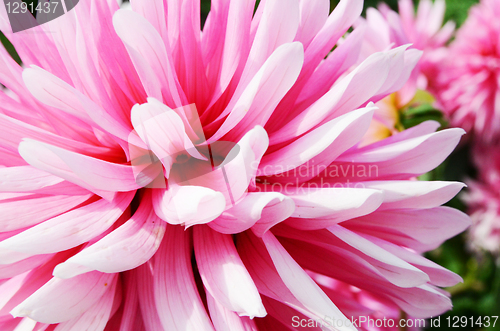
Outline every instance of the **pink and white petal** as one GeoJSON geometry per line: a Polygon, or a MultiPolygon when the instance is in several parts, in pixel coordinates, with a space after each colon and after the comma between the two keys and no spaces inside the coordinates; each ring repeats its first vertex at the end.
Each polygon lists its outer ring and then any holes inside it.
{"type": "Polygon", "coordinates": [[[468,215],[453,208],[441,206],[427,209],[409,209],[378,211],[366,216],[351,220],[342,225],[356,232],[371,235],[405,247],[409,247],[418,251],[427,251],[436,248],[444,241],[460,233],[470,226],[472,222],[468,215]]]}
{"type": "Polygon", "coordinates": [[[274,1],[265,1],[259,7],[264,8],[259,22],[245,68],[243,72],[240,84],[246,85],[264,63],[271,55],[276,50],[282,45],[293,41],[297,32],[299,26],[300,12],[298,0],[278,0],[274,1]]]}
{"type": "Polygon", "coordinates": [[[87,309],[83,314],[75,318],[58,324],[54,330],[55,331],[71,331],[76,329],[98,331],[103,331],[111,316],[118,280],[116,276],[108,287],[109,288],[95,304],[87,309]]]}
{"type": "Polygon", "coordinates": [[[166,224],[160,219],[156,215],[152,206],[150,193],[142,198],[143,199],[137,210],[129,220],[106,236],[98,241],[94,244],[84,249],[54,269],[54,276],[63,279],[70,278],[80,274],[95,270],[102,272],[111,273],[121,272],[135,268],[149,260],[157,250],[164,235],[166,224]]]}
{"type": "Polygon", "coordinates": [[[262,239],[273,262],[281,278],[287,287],[300,302],[309,309],[324,318],[329,317],[346,322],[339,330],[356,330],[348,323],[348,319],[332,302],[320,288],[300,266],[288,253],[274,236],[271,232],[267,232],[262,239]]]}
{"type": "Polygon", "coordinates": [[[306,0],[300,0],[299,5],[300,11],[299,9],[300,15],[299,26],[294,40],[301,42],[304,46],[306,48],[317,33],[321,30],[329,16],[330,2],[327,0],[316,0],[312,1],[306,0]]]}
{"type": "MultiPolygon", "coordinates": [[[[162,330],[163,328],[159,315],[155,301],[154,277],[153,272],[153,263],[150,261],[130,271],[133,286],[137,286],[140,312],[138,315],[142,317],[146,330],[162,330]]],[[[136,331],[134,329],[129,331],[136,331]]]]}
{"type": "Polygon", "coordinates": [[[22,74],[23,80],[30,93],[38,100],[47,105],[61,110],[77,118],[88,125],[92,125],[94,123],[87,114],[82,106],[78,97],[74,92],[75,89],[61,79],[41,68],[36,66],[33,66],[24,70],[22,74]]]}
{"type": "Polygon", "coordinates": [[[131,116],[131,120],[135,130],[148,147],[161,161],[165,167],[167,179],[172,165],[175,161],[175,156],[183,152],[191,154],[194,158],[205,159],[196,149],[186,133],[186,129],[180,116],[173,110],[157,101],[150,98],[147,103],[140,105],[136,104],[132,109],[131,116]]]}
{"type": "Polygon", "coordinates": [[[460,182],[423,181],[370,181],[361,183],[364,187],[383,191],[384,195],[384,200],[379,210],[400,209],[416,208],[421,209],[437,207],[449,201],[461,191],[466,185],[460,182]]]}
{"type": "MultiPolygon", "coordinates": [[[[465,131],[461,129],[448,129],[439,132],[389,145],[379,148],[375,148],[371,151],[348,153],[340,156],[335,162],[342,167],[346,164],[356,164],[360,167],[368,168],[372,167],[376,167],[376,177],[390,179],[403,179],[415,177],[432,170],[444,161],[457,145],[465,131]]],[[[348,175],[345,179],[350,179],[348,175]]]]}
{"type": "Polygon", "coordinates": [[[281,193],[273,192],[249,192],[243,199],[238,202],[231,208],[227,210],[220,216],[207,225],[214,230],[226,234],[233,234],[242,232],[252,227],[254,232],[263,233],[275,224],[284,220],[290,216],[294,209],[294,204],[292,200],[281,193]]]}
{"type": "Polygon", "coordinates": [[[388,76],[390,65],[390,59],[387,53],[380,52],[372,55],[364,61],[345,77],[339,79],[328,91],[309,107],[288,122],[285,126],[274,132],[271,140],[271,144],[275,144],[286,141],[303,134],[323,123],[341,115],[345,114],[361,106],[377,93],[388,76]]]}
{"type": "Polygon", "coordinates": [[[0,265],[0,279],[7,279],[19,275],[36,268],[47,262],[47,261],[53,257],[53,254],[48,254],[46,255],[41,255],[33,256],[23,260],[17,262],[4,265],[0,265]]]}
{"type": "MultiPolygon", "coordinates": [[[[247,231],[237,236],[237,246],[239,254],[247,269],[261,294],[283,303],[292,308],[302,313],[310,318],[317,319],[321,318],[317,312],[312,311],[307,308],[292,294],[283,281],[281,277],[273,266],[273,262],[268,254],[262,241],[247,231]]],[[[269,318],[268,314],[265,319],[269,318]]]]}
{"type": "Polygon", "coordinates": [[[231,236],[219,233],[207,227],[198,226],[193,229],[193,240],[197,263],[203,283],[208,292],[213,296],[216,301],[231,311],[235,312],[240,316],[247,316],[253,319],[255,317],[264,317],[266,312],[257,289],[241,260],[236,250],[231,236]]]}
{"type": "Polygon", "coordinates": [[[207,304],[211,319],[217,331],[256,331],[258,330],[253,320],[245,316],[241,317],[221,304],[208,293],[207,294],[207,304]]]}
{"type": "Polygon", "coordinates": [[[177,329],[194,331],[201,330],[205,330],[209,331],[214,329],[199,295],[198,290],[193,275],[191,264],[191,245],[189,241],[189,237],[190,233],[185,231],[182,227],[167,225],[165,236],[155,257],[154,268],[154,288],[156,307],[160,320],[164,329],[177,329]],[[182,291],[172,290],[173,289],[182,289],[182,291]]]}
{"type": "MultiPolygon", "coordinates": [[[[246,192],[250,184],[254,184],[257,167],[268,146],[268,137],[266,132],[261,126],[256,126],[242,137],[237,144],[230,143],[232,148],[225,158],[223,162],[212,171],[207,173],[202,171],[198,168],[194,167],[187,169],[183,168],[184,177],[189,179],[183,181],[183,185],[203,186],[222,193],[226,200],[226,205],[234,205],[246,192]]],[[[182,176],[176,182],[182,182],[182,176]]],[[[215,143],[210,146],[217,146],[215,143]]]]}
{"type": "Polygon", "coordinates": [[[11,200],[10,198],[0,199],[0,211],[2,218],[0,221],[0,231],[5,232],[25,228],[37,224],[53,217],[64,213],[79,205],[92,197],[92,194],[71,196],[61,196],[57,195],[51,196],[35,194],[21,194],[18,196],[12,196],[11,200]]]}
{"type": "MultiPolygon", "coordinates": [[[[330,121],[310,132],[284,147],[270,154],[264,156],[259,167],[258,175],[262,175],[266,176],[278,174],[292,170],[313,159],[316,161],[315,165],[328,165],[341,154],[350,148],[360,140],[368,129],[375,109],[374,107],[368,107],[353,111],[330,121]]],[[[300,179],[305,181],[309,179],[312,175],[300,179]]]]}
{"type": "Polygon", "coordinates": [[[369,214],[378,209],[383,200],[383,194],[380,190],[355,188],[336,188],[304,189],[299,188],[294,192],[289,192],[288,195],[295,203],[295,210],[291,216],[294,218],[307,219],[302,222],[295,220],[289,224],[302,229],[324,228],[325,224],[334,224],[357,217],[369,214]]]}
{"type": "Polygon", "coordinates": [[[116,32],[124,43],[144,86],[148,96],[153,97],[159,100],[164,100],[171,107],[178,107],[184,104],[186,100],[174,69],[172,59],[159,32],[144,18],[135,12],[127,10],[118,10],[113,17],[113,23],[116,32]]]}
{"type": "Polygon", "coordinates": [[[367,239],[339,225],[329,226],[328,231],[360,253],[360,256],[365,255],[372,259],[372,264],[382,272],[387,279],[397,286],[402,287],[415,287],[426,283],[430,280],[427,274],[374,243],[367,239]]]}
{"type": "Polygon", "coordinates": [[[264,65],[266,67],[261,68],[250,84],[252,84],[262,71],[262,75],[259,80],[259,88],[249,107],[242,105],[236,105],[224,123],[223,126],[228,122],[229,128],[227,136],[228,140],[237,140],[256,125],[265,126],[278,104],[297,80],[303,64],[303,47],[301,43],[294,42],[294,43],[282,45],[271,55],[264,65]],[[233,128],[233,123],[237,123],[233,128]]]}
{"type": "Polygon", "coordinates": [[[379,238],[367,235],[363,236],[378,246],[411,264],[415,266],[427,274],[430,279],[430,284],[442,287],[450,287],[464,281],[458,274],[457,274],[429,260],[417,253],[406,248],[394,244],[379,238]]]}
{"type": "Polygon", "coordinates": [[[148,184],[154,177],[150,174],[141,172],[137,178],[132,166],[113,163],[76,153],[54,146],[29,139],[25,139],[19,146],[19,152],[26,161],[33,166],[41,170],[46,171],[95,192],[99,195],[102,191],[123,192],[135,190],[148,184]]]}
{"type": "MultiPolygon", "coordinates": [[[[0,261],[3,263],[13,263],[33,255],[53,253],[66,250],[70,248],[75,247],[96,237],[104,232],[113,225],[116,220],[122,215],[127,208],[134,195],[134,191],[117,195],[114,201],[110,203],[102,199],[74,210],[69,211],[26,230],[18,234],[0,242],[0,261]]],[[[59,200],[62,198],[56,196],[59,200]]]]}
{"type": "Polygon", "coordinates": [[[297,42],[282,45],[276,49],[259,69],[240,94],[235,94],[226,108],[221,114],[218,119],[222,119],[224,116],[228,115],[222,125],[212,137],[207,141],[210,143],[218,140],[240,124],[239,126],[237,139],[243,135],[248,129],[256,125],[264,125],[271,115],[274,109],[281,99],[294,84],[300,72],[303,62],[303,46],[297,42]],[[241,122],[245,117],[246,121],[241,122]]]}
{"type": "Polygon", "coordinates": [[[20,304],[13,309],[10,313],[15,317],[28,317],[42,323],[60,323],[76,317],[82,314],[100,299],[106,292],[115,280],[116,274],[107,274],[96,272],[92,272],[69,279],[63,279],[53,278],[20,304]]]}
{"type": "Polygon", "coordinates": [[[64,181],[63,179],[40,170],[31,166],[19,166],[17,167],[10,167],[0,168],[0,192],[28,192],[41,189],[58,184],[64,181]]]}
{"type": "Polygon", "coordinates": [[[223,194],[206,187],[200,186],[182,186],[172,185],[168,190],[160,189],[153,190],[153,195],[152,199],[155,212],[160,218],[168,223],[176,225],[183,225],[187,227],[197,224],[204,224],[210,222],[219,216],[224,210],[226,206],[226,201],[223,194]]]}

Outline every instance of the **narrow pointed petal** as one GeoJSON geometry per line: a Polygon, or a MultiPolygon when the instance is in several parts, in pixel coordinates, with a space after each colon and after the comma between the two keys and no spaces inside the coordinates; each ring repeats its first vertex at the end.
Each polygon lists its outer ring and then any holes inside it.
{"type": "MultiPolygon", "coordinates": [[[[353,111],[328,122],[275,152],[264,156],[259,167],[259,175],[272,175],[282,173],[296,168],[314,158],[316,166],[321,165],[328,165],[341,154],[359,141],[369,127],[374,111],[374,107],[368,107],[353,111]]],[[[310,176],[306,176],[301,180],[309,180],[310,176]]]]}
{"type": "Polygon", "coordinates": [[[210,293],[207,293],[207,303],[210,314],[210,316],[216,330],[219,331],[257,331],[258,329],[253,320],[245,316],[241,317],[221,304],[210,295],[210,293]]]}
{"type": "Polygon", "coordinates": [[[109,286],[109,288],[99,300],[94,305],[89,308],[81,315],[68,321],[58,324],[54,331],[69,331],[79,329],[98,331],[103,331],[108,323],[112,310],[118,281],[115,278],[109,286]]]}
{"type": "Polygon", "coordinates": [[[356,330],[352,326],[347,323],[348,318],[344,316],[342,312],[336,307],[321,289],[293,259],[278,241],[271,232],[267,232],[262,239],[274,264],[283,281],[298,300],[311,310],[317,312],[321,316],[325,317],[328,316],[337,320],[342,320],[346,323],[338,330],[356,330]]]}
{"type": "Polygon", "coordinates": [[[237,252],[233,242],[231,236],[219,233],[207,227],[196,227],[194,230],[194,246],[200,274],[206,289],[214,298],[219,303],[231,311],[235,312],[241,316],[247,316],[251,318],[258,317],[264,317],[266,313],[257,289],[241,260],[237,252]]]}
{"type": "Polygon", "coordinates": [[[369,214],[375,211],[381,204],[383,200],[383,193],[377,190],[356,188],[333,188],[311,189],[301,189],[299,188],[295,194],[288,194],[295,204],[295,209],[290,219],[285,222],[291,226],[300,229],[306,230],[321,229],[354,218],[369,214]]]}
{"type": "Polygon", "coordinates": [[[48,172],[91,190],[104,191],[113,191],[124,192],[138,189],[148,184],[152,180],[142,173],[137,179],[131,166],[112,163],[69,151],[47,144],[28,139],[25,139],[19,146],[19,152],[28,163],[37,168],[48,172]]]}
{"type": "Polygon", "coordinates": [[[220,215],[224,210],[226,205],[226,201],[223,194],[205,187],[199,186],[174,186],[167,190],[157,189],[153,191],[153,204],[155,212],[160,218],[169,223],[176,225],[180,224],[188,227],[197,224],[202,224],[210,222],[220,215]]]}
{"type": "Polygon", "coordinates": [[[190,245],[187,232],[181,227],[168,225],[166,230],[165,237],[155,257],[154,276],[154,288],[156,307],[158,314],[164,329],[178,329],[195,331],[200,330],[205,330],[209,331],[214,329],[199,295],[195,282],[191,265],[190,245]],[[182,289],[182,291],[171,290],[173,289],[182,289]]]}
{"type": "Polygon", "coordinates": [[[220,216],[208,224],[213,230],[226,234],[233,234],[242,232],[252,227],[254,232],[263,233],[275,224],[288,218],[292,213],[294,209],[294,204],[291,199],[279,193],[269,192],[249,192],[242,200],[238,202],[231,208],[227,210],[220,216]]]}
{"type": "Polygon", "coordinates": [[[54,253],[75,247],[92,239],[106,231],[123,214],[134,195],[133,193],[118,194],[112,204],[102,199],[95,202],[62,214],[24,231],[12,237],[0,242],[0,261],[7,263],[12,263],[33,255],[42,254],[54,253]],[[12,254],[14,252],[22,254],[12,254]]]}
{"type": "Polygon", "coordinates": [[[121,272],[135,268],[149,260],[154,254],[158,248],[163,237],[166,225],[162,220],[157,217],[152,207],[150,195],[145,195],[138,209],[130,219],[121,226],[94,244],[86,248],[63,263],[57,266],[54,270],[54,276],[61,278],[68,278],[94,270],[109,273],[114,273],[121,272]]]}
{"type": "Polygon", "coordinates": [[[39,322],[46,323],[60,323],[76,317],[82,314],[100,299],[108,290],[115,280],[116,274],[105,274],[97,272],[93,272],[66,280],[53,278],[10,312],[14,317],[28,317],[39,322]]]}

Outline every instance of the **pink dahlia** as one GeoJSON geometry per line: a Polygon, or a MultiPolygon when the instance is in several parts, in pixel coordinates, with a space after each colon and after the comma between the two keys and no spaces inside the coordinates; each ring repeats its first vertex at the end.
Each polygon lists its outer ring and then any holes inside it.
{"type": "Polygon", "coordinates": [[[356,329],[348,320],[356,316],[403,310],[413,317],[433,317],[451,308],[449,296],[439,288],[460,282],[460,277],[420,256],[470,225],[466,214],[441,205],[458,193],[464,184],[452,182],[421,182],[413,179],[439,165],[456,146],[464,130],[456,129],[438,131],[436,122],[428,122],[363,148],[357,145],[371,123],[375,102],[402,87],[413,69],[410,52],[403,47],[376,53],[351,70],[359,54],[360,39],[350,38],[330,52],[362,12],[361,0],[343,0],[329,16],[329,1],[263,0],[254,15],[254,0],[216,0],[201,33],[199,0],[132,0],[132,10],[119,10],[115,0],[83,0],[68,14],[26,32],[10,33],[3,5],[1,25],[23,59],[22,68],[0,49],[0,81],[7,89],[1,92],[0,135],[1,166],[0,171],[0,330],[12,330],[276,330],[290,328],[295,319],[316,321],[331,330],[356,329]]]}
{"type": "Polygon", "coordinates": [[[416,13],[412,0],[398,0],[399,13],[395,12],[384,3],[380,4],[378,10],[374,8],[367,8],[366,19],[361,19],[357,24],[365,27],[366,31],[362,52],[362,58],[378,51],[382,51],[407,44],[410,48],[422,51],[420,56],[414,55],[418,63],[404,88],[397,93],[397,105],[400,109],[414,98],[417,89],[426,90],[429,84],[434,78],[437,65],[441,59],[446,44],[452,36],[455,28],[454,22],[449,21],[444,26],[445,0],[436,0],[433,4],[432,0],[420,0],[416,13]]]}
{"type": "Polygon", "coordinates": [[[483,0],[477,5],[471,8],[468,18],[462,27],[458,30],[456,38],[450,46],[449,51],[440,63],[437,84],[434,88],[442,108],[450,117],[452,125],[462,127],[468,131],[472,131],[483,141],[492,142],[500,138],[500,89],[499,85],[500,73],[500,23],[498,19],[500,12],[500,3],[495,0],[483,0]]]}
{"type": "Polygon", "coordinates": [[[478,171],[478,179],[469,183],[469,190],[463,197],[468,206],[473,223],[469,231],[470,242],[472,247],[476,249],[483,249],[497,254],[500,253],[500,147],[482,143],[474,143],[473,158],[478,171]]]}

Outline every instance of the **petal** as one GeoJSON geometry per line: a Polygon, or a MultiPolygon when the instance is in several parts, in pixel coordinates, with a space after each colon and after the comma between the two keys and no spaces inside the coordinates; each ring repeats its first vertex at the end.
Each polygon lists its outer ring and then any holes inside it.
{"type": "Polygon", "coordinates": [[[264,233],[271,227],[277,223],[287,219],[292,213],[294,209],[294,204],[291,199],[279,193],[269,192],[249,192],[243,199],[238,202],[231,208],[227,210],[220,216],[208,224],[213,230],[226,234],[233,234],[242,232],[252,227],[255,233],[264,233]]]}
{"type": "Polygon", "coordinates": [[[92,272],[69,279],[63,279],[53,278],[10,312],[15,317],[28,317],[42,323],[58,323],[70,320],[82,314],[100,299],[115,281],[115,274],[105,274],[97,272],[92,272]]]}
{"type": "Polygon", "coordinates": [[[354,229],[359,232],[368,234],[394,243],[400,245],[421,251],[427,251],[436,248],[444,241],[462,232],[470,226],[472,222],[469,216],[464,213],[451,207],[438,207],[420,210],[416,209],[407,209],[383,211],[378,211],[366,216],[342,224],[350,229],[354,229]]]}
{"type": "Polygon", "coordinates": [[[0,209],[2,217],[0,221],[0,231],[5,232],[25,228],[29,226],[37,224],[67,211],[77,206],[90,198],[93,194],[70,196],[51,196],[35,194],[25,194],[16,198],[0,200],[0,209]]]}
{"type": "Polygon", "coordinates": [[[381,204],[383,200],[383,195],[381,191],[368,189],[354,188],[338,188],[304,189],[298,188],[296,192],[289,192],[288,195],[295,203],[295,210],[291,216],[293,217],[286,221],[287,224],[298,229],[306,230],[321,229],[354,218],[369,214],[375,211],[381,204]]]}
{"type": "Polygon", "coordinates": [[[241,316],[247,316],[253,319],[255,317],[263,317],[267,314],[263,305],[257,289],[241,260],[237,252],[233,242],[231,236],[219,233],[208,228],[199,226],[194,228],[193,232],[194,236],[194,245],[197,263],[203,283],[208,292],[213,296],[216,301],[231,311],[235,312],[241,316]]]}
{"type": "Polygon", "coordinates": [[[24,159],[33,166],[41,170],[46,171],[95,192],[100,195],[101,191],[106,191],[123,192],[135,190],[148,184],[153,176],[141,172],[137,179],[131,166],[116,164],[66,150],[47,144],[28,139],[25,139],[19,146],[19,152],[24,159]]]}
{"type": "Polygon", "coordinates": [[[95,304],[87,309],[83,314],[73,319],[58,324],[54,331],[69,331],[77,329],[99,331],[103,331],[107,324],[111,315],[117,286],[117,278],[115,278],[109,288],[95,304]]]}
{"type": "Polygon", "coordinates": [[[133,197],[134,192],[117,195],[115,200],[111,203],[102,199],[74,210],[65,213],[44,222],[5,240],[0,243],[0,258],[3,263],[13,263],[32,255],[53,253],[69,249],[75,247],[96,237],[106,231],[125,211],[133,197]],[[22,254],[13,254],[14,252],[22,254]]]}
{"type": "Polygon", "coordinates": [[[372,181],[368,182],[362,182],[363,187],[384,191],[384,200],[379,210],[418,208],[431,208],[439,206],[446,203],[459,193],[466,185],[462,183],[458,182],[424,181],[372,181]]]}
{"type": "Polygon", "coordinates": [[[264,243],[277,271],[288,288],[299,301],[312,311],[316,312],[324,318],[329,317],[346,322],[339,330],[355,330],[347,321],[349,321],[336,306],[331,301],[321,289],[288,253],[278,241],[271,232],[267,232],[262,238],[264,243]]]}
{"type": "Polygon", "coordinates": [[[202,224],[210,222],[220,215],[224,210],[226,205],[226,201],[223,194],[205,187],[199,186],[171,186],[168,190],[156,189],[153,192],[153,204],[155,212],[160,218],[169,223],[175,225],[180,224],[189,227],[196,224],[202,224]]]}
{"type": "Polygon", "coordinates": [[[165,237],[155,257],[154,276],[154,288],[156,307],[160,319],[164,329],[201,330],[214,330],[214,329],[199,295],[197,287],[195,283],[191,266],[191,253],[190,244],[188,241],[188,233],[184,232],[183,227],[167,225],[165,237]],[[171,289],[183,289],[181,291],[171,289]]]}
{"type": "MultiPolygon", "coordinates": [[[[373,106],[353,111],[328,122],[275,152],[264,156],[259,167],[258,175],[272,175],[282,173],[296,168],[314,158],[316,166],[328,165],[341,154],[355,144],[361,139],[368,128],[372,118],[374,110],[373,106]]],[[[300,180],[303,181],[310,179],[308,175],[300,180]]]]}
{"type": "Polygon", "coordinates": [[[310,42],[321,29],[324,25],[329,15],[330,4],[328,0],[315,0],[311,1],[305,0],[301,0],[299,4],[300,6],[300,16],[299,27],[294,40],[299,41],[304,45],[305,49],[310,42]]]}
{"type": "Polygon", "coordinates": [[[207,293],[207,303],[210,314],[210,316],[216,330],[221,331],[256,331],[258,330],[253,320],[247,317],[240,317],[234,312],[228,309],[222,305],[209,294],[211,293],[207,293]]]}
{"type": "Polygon", "coordinates": [[[158,31],[144,18],[133,11],[125,10],[118,10],[113,17],[113,23],[116,32],[124,43],[144,86],[148,96],[161,100],[165,97],[165,102],[172,107],[178,107],[184,104],[186,100],[173,66],[171,57],[165,46],[164,42],[158,31]]]}
{"type": "Polygon", "coordinates": [[[265,62],[248,84],[240,95],[235,94],[233,98],[226,108],[219,117],[220,119],[227,115],[228,116],[222,125],[212,137],[207,141],[210,143],[218,140],[233,129],[237,131],[239,139],[249,128],[253,128],[256,125],[264,125],[270,117],[277,104],[293,85],[298,77],[303,61],[303,47],[299,42],[285,44],[277,48],[265,62]]]}
{"type": "Polygon", "coordinates": [[[68,278],[94,270],[109,273],[114,273],[121,272],[135,268],[149,260],[157,250],[163,237],[166,224],[156,216],[152,207],[150,193],[142,196],[142,201],[137,210],[129,220],[112,232],[92,245],[86,248],[63,263],[57,266],[54,270],[54,276],[61,278],[68,278]]]}
{"type": "Polygon", "coordinates": [[[335,162],[354,163],[367,165],[372,164],[376,165],[377,169],[377,176],[381,177],[388,176],[394,176],[398,174],[411,177],[425,173],[433,169],[443,162],[446,157],[450,154],[457,145],[465,131],[457,128],[444,130],[418,137],[375,148],[369,148],[370,144],[360,150],[347,153],[340,156],[335,162]]]}

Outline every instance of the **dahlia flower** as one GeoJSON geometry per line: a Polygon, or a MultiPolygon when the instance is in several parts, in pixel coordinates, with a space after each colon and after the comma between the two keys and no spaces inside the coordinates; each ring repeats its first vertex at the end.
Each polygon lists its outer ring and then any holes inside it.
{"type": "Polygon", "coordinates": [[[356,25],[365,26],[366,32],[361,54],[363,59],[374,52],[386,50],[395,47],[411,44],[411,48],[417,49],[422,51],[421,57],[405,87],[398,92],[396,101],[399,108],[407,104],[414,96],[417,89],[426,90],[430,80],[434,80],[435,67],[441,59],[446,44],[452,36],[455,28],[455,22],[449,21],[443,26],[445,10],[445,0],[436,0],[433,4],[432,0],[420,0],[416,13],[412,0],[398,0],[399,13],[393,11],[386,3],[381,3],[378,8],[367,8],[366,19],[360,18],[356,25]]]}
{"type": "Polygon", "coordinates": [[[498,44],[498,40],[500,36],[500,24],[497,19],[500,14],[500,3],[495,0],[484,0],[471,8],[467,20],[457,32],[456,38],[451,44],[448,51],[440,63],[436,85],[433,89],[443,110],[449,115],[452,125],[461,127],[468,131],[473,131],[478,138],[486,142],[494,142],[500,135],[500,108],[498,107],[500,90],[498,86],[500,67],[500,50],[498,44]]]}
{"type": "Polygon", "coordinates": [[[474,249],[483,249],[498,254],[500,251],[500,150],[498,146],[494,146],[480,142],[475,142],[473,146],[473,159],[477,168],[478,174],[478,179],[468,183],[469,188],[466,194],[462,195],[464,200],[468,206],[473,223],[468,233],[470,239],[469,242],[474,249]]]}
{"type": "Polygon", "coordinates": [[[1,49],[0,80],[6,89],[0,93],[0,200],[0,330],[147,330],[288,330],[296,318],[317,321],[324,330],[354,330],[357,326],[346,321],[352,317],[401,310],[414,317],[436,316],[452,307],[448,294],[439,288],[454,285],[462,278],[422,257],[420,253],[434,248],[469,226],[469,218],[459,211],[441,206],[460,191],[464,184],[453,182],[421,182],[413,179],[437,166],[452,152],[464,131],[458,128],[435,132],[438,123],[428,122],[362,148],[358,143],[371,123],[376,101],[402,88],[414,67],[414,56],[405,46],[376,53],[357,65],[361,41],[351,36],[335,47],[363,10],[361,0],[342,0],[330,15],[328,0],[284,0],[262,1],[254,14],[254,0],[216,0],[201,33],[199,0],[132,0],[130,10],[120,10],[115,0],[83,0],[66,15],[25,32],[10,33],[3,5],[0,26],[20,54],[24,66],[19,66],[1,49]]]}
{"type": "Polygon", "coordinates": [[[443,26],[445,7],[445,0],[432,1],[428,0],[420,1],[416,12],[411,0],[399,0],[399,14],[389,8],[385,3],[381,3],[378,8],[368,8],[366,12],[366,18],[361,18],[354,24],[365,32],[361,48],[360,61],[374,53],[405,45],[414,53],[411,53],[416,65],[405,85],[398,91],[378,102],[373,121],[361,145],[371,143],[396,133],[402,129],[404,125],[400,122],[401,112],[410,107],[415,107],[423,104],[433,104],[435,100],[426,90],[435,79],[436,68],[439,64],[445,51],[445,46],[453,34],[455,26],[453,22],[448,22],[443,26]]]}

